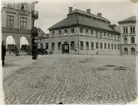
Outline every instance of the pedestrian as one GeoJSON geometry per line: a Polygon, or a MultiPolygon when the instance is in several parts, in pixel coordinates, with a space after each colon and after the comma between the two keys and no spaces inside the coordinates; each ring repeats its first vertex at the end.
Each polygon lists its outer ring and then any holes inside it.
{"type": "Polygon", "coordinates": [[[6,53],[6,47],[4,43],[4,41],[2,41],[1,49],[2,47],[1,51],[3,52],[1,54],[2,66],[4,66],[4,62],[6,53]]]}

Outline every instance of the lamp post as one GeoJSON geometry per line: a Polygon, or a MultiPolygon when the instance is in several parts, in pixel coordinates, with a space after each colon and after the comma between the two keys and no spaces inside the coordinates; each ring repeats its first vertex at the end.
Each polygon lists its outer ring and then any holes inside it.
{"type": "MultiPolygon", "coordinates": [[[[34,27],[34,23],[37,18],[38,20],[38,12],[34,10],[34,6],[33,9],[31,13],[32,13],[32,22],[31,35],[32,51],[32,58],[33,60],[37,59],[37,47],[35,42],[35,38],[38,34],[37,29],[38,28],[34,27]]],[[[33,6],[37,3],[39,3],[35,1],[34,3],[33,1],[33,6]]]]}

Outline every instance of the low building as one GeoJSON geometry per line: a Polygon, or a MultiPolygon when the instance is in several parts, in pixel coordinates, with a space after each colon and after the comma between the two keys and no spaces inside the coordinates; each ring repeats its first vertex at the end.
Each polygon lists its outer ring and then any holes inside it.
{"type": "Polygon", "coordinates": [[[116,25],[112,25],[109,20],[103,17],[102,14],[103,13],[97,13],[97,15],[91,13],[91,9],[86,9],[88,10],[84,11],[77,9],[73,10],[73,8],[71,7],[69,7],[69,13],[68,13],[66,18],[57,23],[48,29],[49,31],[49,37],[42,40],[40,44],[45,48],[53,51],[53,53],[61,53],[80,54],[97,54],[116,55],[120,55],[120,34],[117,29],[116,25]]]}
{"type": "Polygon", "coordinates": [[[121,35],[121,54],[124,55],[135,55],[136,53],[136,41],[135,43],[136,35],[136,16],[131,16],[133,17],[130,17],[121,21],[118,22],[119,24],[121,35]]]}

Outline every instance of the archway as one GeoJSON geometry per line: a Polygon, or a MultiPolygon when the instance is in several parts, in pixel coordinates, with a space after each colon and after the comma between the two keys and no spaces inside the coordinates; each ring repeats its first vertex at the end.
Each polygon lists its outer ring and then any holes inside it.
{"type": "Polygon", "coordinates": [[[20,39],[20,50],[27,51],[29,48],[29,43],[27,39],[25,38],[27,37],[22,36],[20,39]]]}
{"type": "Polygon", "coordinates": [[[128,55],[128,49],[126,48],[124,48],[124,55],[128,55]]]}
{"type": "Polygon", "coordinates": [[[13,36],[9,35],[11,36],[7,36],[6,41],[6,49],[10,51],[14,51],[16,46],[15,40],[14,40],[13,36]]]}
{"type": "Polygon", "coordinates": [[[135,48],[131,48],[131,54],[134,55],[135,55],[135,48]]]}

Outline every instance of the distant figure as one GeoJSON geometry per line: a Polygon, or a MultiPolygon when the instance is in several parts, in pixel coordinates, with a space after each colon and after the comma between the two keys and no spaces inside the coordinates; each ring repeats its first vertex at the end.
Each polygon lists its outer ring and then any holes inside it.
{"type": "Polygon", "coordinates": [[[1,49],[2,47],[1,51],[3,52],[1,54],[2,66],[4,66],[4,62],[6,53],[6,47],[4,43],[4,41],[2,41],[1,49]]]}

